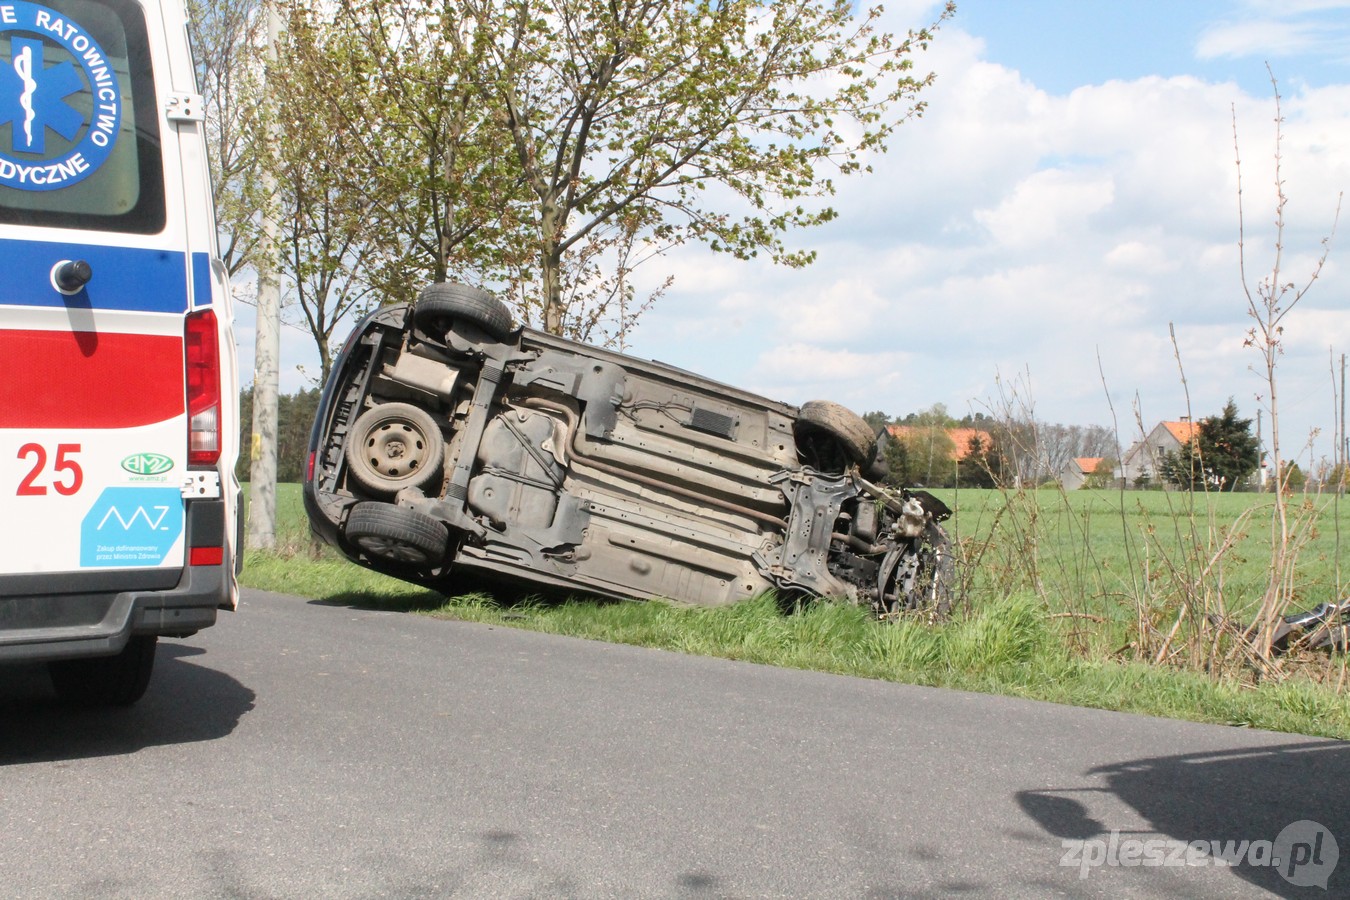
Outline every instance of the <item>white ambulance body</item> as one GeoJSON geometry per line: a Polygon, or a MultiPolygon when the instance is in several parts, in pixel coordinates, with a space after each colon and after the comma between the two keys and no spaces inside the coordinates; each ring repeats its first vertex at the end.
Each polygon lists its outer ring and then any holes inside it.
{"type": "Polygon", "coordinates": [[[59,695],[78,702],[127,704],[139,698],[149,678],[158,636],[186,636],[215,622],[217,610],[237,604],[239,487],[233,473],[238,450],[238,378],[229,287],[218,257],[203,124],[181,0],[0,0],[0,663],[46,661],[59,695]]]}

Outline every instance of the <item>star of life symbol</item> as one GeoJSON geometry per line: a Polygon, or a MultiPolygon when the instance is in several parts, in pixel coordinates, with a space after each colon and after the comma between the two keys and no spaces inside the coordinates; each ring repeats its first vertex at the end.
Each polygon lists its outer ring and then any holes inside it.
{"type": "Polygon", "coordinates": [[[18,0],[0,3],[0,54],[4,51],[3,36],[8,35],[9,63],[0,61],[0,127],[10,125],[11,137],[8,149],[0,142],[0,184],[27,191],[54,190],[82,181],[107,160],[118,133],[122,111],[121,93],[112,63],[91,36],[77,23],[48,8],[18,0]],[[49,132],[63,139],[58,156],[48,157],[49,132]],[[86,115],[71,103],[85,94],[86,115]],[[52,56],[69,58],[48,62],[52,56]]]}

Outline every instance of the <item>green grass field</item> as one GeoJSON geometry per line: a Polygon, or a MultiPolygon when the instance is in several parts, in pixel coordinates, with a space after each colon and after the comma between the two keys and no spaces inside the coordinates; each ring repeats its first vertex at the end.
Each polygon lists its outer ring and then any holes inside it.
{"type": "MultiPolygon", "coordinates": [[[[1269,573],[1269,497],[1253,495],[1198,496],[1145,493],[1039,491],[1007,496],[994,491],[941,492],[958,511],[948,528],[969,556],[963,608],[950,622],[876,622],[860,608],[820,602],[786,614],[769,597],[720,609],[683,608],[663,603],[613,603],[581,598],[549,602],[524,594],[446,596],[354,566],[329,549],[311,547],[296,484],[280,486],[277,552],[247,554],[243,581],[248,586],[361,607],[390,608],[608,641],[850,675],[1021,696],[1048,701],[1350,739],[1350,703],[1338,688],[1347,679],[1343,658],[1309,653],[1284,680],[1254,683],[1227,670],[1222,678],[1177,665],[1147,665],[1130,647],[1143,611],[1165,625],[1176,611],[1177,582],[1217,592],[1225,609],[1236,617],[1249,613],[1269,573]],[[1233,546],[1211,559],[1231,534],[1233,546]]],[[[1308,606],[1344,595],[1344,576],[1336,567],[1338,548],[1350,538],[1350,504],[1322,501],[1296,570],[1296,598],[1308,606]]]]}
{"type": "MultiPolygon", "coordinates": [[[[1035,503],[1020,503],[998,491],[935,492],[959,510],[951,531],[962,539],[987,540],[995,526],[1014,533],[1030,533],[1028,520],[1035,515],[1037,543],[1033,548],[1040,557],[1040,571],[1048,578],[1099,586],[1109,592],[1129,589],[1145,575],[1206,562],[1231,534],[1234,546],[1220,557],[1213,572],[1238,605],[1234,612],[1249,611],[1242,598],[1252,602],[1259,598],[1269,575],[1273,498],[1264,494],[1195,494],[1157,491],[1129,492],[1085,490],[1064,494],[1051,489],[1023,494],[1035,503]]],[[[1337,558],[1350,558],[1350,498],[1295,496],[1291,500],[1293,519],[1316,514],[1316,524],[1301,551],[1294,588],[1297,601],[1311,605],[1343,595],[1350,569],[1336,570],[1337,558]]]]}
{"type": "MultiPolygon", "coordinates": [[[[1211,612],[1244,622],[1252,621],[1270,578],[1274,500],[1270,495],[1145,492],[1040,490],[1016,494],[988,491],[942,492],[942,499],[959,510],[950,529],[971,561],[969,595],[975,606],[1017,590],[1031,590],[1044,600],[1050,612],[1075,616],[1081,621],[1104,620],[1092,636],[1099,644],[1117,646],[1132,639],[1140,613],[1162,618],[1187,599],[1211,612]]],[[[1350,570],[1337,560],[1350,560],[1350,499],[1291,497],[1289,525],[1299,549],[1292,573],[1289,611],[1298,611],[1347,596],[1350,570]]]]}

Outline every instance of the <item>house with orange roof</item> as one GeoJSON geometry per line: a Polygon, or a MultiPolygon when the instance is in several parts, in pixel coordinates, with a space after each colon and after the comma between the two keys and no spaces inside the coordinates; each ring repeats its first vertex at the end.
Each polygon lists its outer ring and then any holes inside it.
{"type": "MultiPolygon", "coordinates": [[[[978,438],[982,447],[988,450],[992,445],[992,439],[988,431],[967,427],[957,427],[945,429],[946,436],[954,443],[951,458],[959,462],[965,460],[971,453],[973,439],[978,438]]],[[[890,436],[897,439],[903,439],[910,434],[927,430],[919,427],[900,425],[889,425],[886,429],[890,436]]]]}
{"type": "Polygon", "coordinates": [[[1075,458],[1069,461],[1061,473],[1060,481],[1065,490],[1075,490],[1081,488],[1090,476],[1096,473],[1099,467],[1105,461],[1101,456],[1092,458],[1075,458]]]}
{"type": "Polygon", "coordinates": [[[1184,418],[1179,420],[1159,422],[1147,435],[1133,444],[1126,452],[1121,462],[1120,475],[1127,486],[1148,482],[1157,482],[1161,477],[1162,461],[1167,453],[1177,453],[1198,434],[1199,424],[1184,418]]]}

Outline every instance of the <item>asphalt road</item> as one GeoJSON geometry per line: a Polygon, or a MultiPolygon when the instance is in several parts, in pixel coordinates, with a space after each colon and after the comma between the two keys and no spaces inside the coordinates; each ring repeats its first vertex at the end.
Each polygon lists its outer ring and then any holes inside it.
{"type": "Polygon", "coordinates": [[[399,614],[320,605],[292,597],[246,591],[242,610],[188,641],[161,641],[155,679],[141,704],[125,711],[73,711],[57,706],[41,670],[0,669],[0,894],[9,897],[900,897],[933,895],[1111,897],[1350,896],[1350,815],[1346,808],[1350,744],[768,668],[399,614]],[[1219,866],[1190,841],[1248,841],[1241,866],[1219,866]],[[1296,886],[1270,863],[1271,850],[1305,861],[1291,870],[1297,882],[1330,875],[1329,889],[1296,886]]]}

